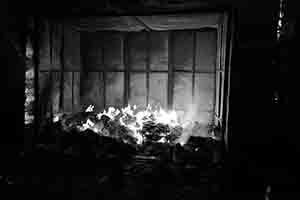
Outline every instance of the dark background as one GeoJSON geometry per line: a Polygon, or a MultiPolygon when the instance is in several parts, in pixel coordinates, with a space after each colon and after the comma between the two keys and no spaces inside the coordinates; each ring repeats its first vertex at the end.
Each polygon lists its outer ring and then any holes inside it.
{"type": "MultiPolygon", "coordinates": [[[[232,57],[231,88],[229,119],[229,151],[226,164],[228,189],[234,197],[253,199],[255,195],[264,191],[266,185],[271,184],[275,195],[279,198],[279,193],[293,195],[297,191],[296,182],[299,172],[299,168],[296,161],[299,156],[299,138],[297,128],[297,73],[298,69],[296,44],[299,39],[299,33],[278,45],[276,41],[276,21],[279,9],[279,1],[235,1],[231,0],[197,1],[176,1],[183,3],[170,6],[167,1],[144,1],[132,0],[122,1],[110,0],[111,7],[118,7],[114,10],[128,13],[157,12],[184,12],[201,10],[209,8],[233,8],[236,26],[235,38],[232,57]],[[279,95],[279,103],[275,104],[274,95],[277,91],[279,95]],[[184,4],[188,5],[183,8],[184,4]]],[[[112,12],[106,10],[104,1],[42,1],[38,3],[31,1],[12,1],[1,3],[1,25],[0,60],[2,71],[1,82],[1,98],[0,102],[1,110],[1,156],[7,160],[3,166],[12,169],[18,170],[18,166],[13,164],[17,159],[17,154],[23,147],[24,86],[25,62],[20,55],[21,49],[16,49],[14,42],[18,43],[24,40],[21,33],[25,31],[24,26],[27,16],[31,15],[36,16],[48,15],[54,17],[101,15],[112,12]]],[[[296,21],[296,27],[299,26],[297,8],[293,2],[288,2],[288,18],[296,21]]],[[[298,27],[296,33],[300,32],[298,27]]]]}

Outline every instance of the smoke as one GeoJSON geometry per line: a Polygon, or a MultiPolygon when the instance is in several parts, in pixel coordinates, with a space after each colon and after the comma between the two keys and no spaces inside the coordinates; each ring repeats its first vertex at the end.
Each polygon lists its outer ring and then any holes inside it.
{"type": "Polygon", "coordinates": [[[178,111],[180,119],[180,124],[182,124],[183,130],[182,134],[180,137],[177,141],[179,143],[183,145],[183,144],[187,143],[187,142],[191,136],[205,137],[209,137],[209,130],[208,126],[209,122],[205,119],[204,114],[199,111],[199,105],[195,104],[189,104],[186,110],[184,111],[178,111]]]}

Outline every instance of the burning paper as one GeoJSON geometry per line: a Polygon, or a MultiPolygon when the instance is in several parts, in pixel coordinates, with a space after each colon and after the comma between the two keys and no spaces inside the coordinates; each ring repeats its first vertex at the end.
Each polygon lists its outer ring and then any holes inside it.
{"type": "MultiPolygon", "coordinates": [[[[144,109],[129,105],[127,107],[120,109],[110,107],[102,112],[98,113],[94,112],[94,106],[90,105],[83,113],[73,115],[73,116],[63,120],[66,128],[75,127],[80,131],[91,130],[96,133],[105,136],[120,138],[125,142],[129,142],[128,140],[131,137],[130,142],[135,142],[137,144],[142,144],[147,141],[151,141],[159,143],[172,143],[170,144],[179,143],[184,144],[193,133],[197,133],[203,131],[207,132],[203,126],[198,123],[182,122],[179,121],[179,117],[176,111],[168,111],[161,108],[153,108],[150,104],[144,109]]],[[[53,120],[58,121],[58,116],[53,120]]]]}

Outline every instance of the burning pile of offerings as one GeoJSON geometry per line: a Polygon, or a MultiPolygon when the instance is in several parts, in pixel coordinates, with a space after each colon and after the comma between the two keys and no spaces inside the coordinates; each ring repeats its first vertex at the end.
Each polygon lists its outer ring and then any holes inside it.
{"type": "Polygon", "coordinates": [[[83,132],[86,130],[91,130],[100,135],[114,138],[130,144],[141,145],[149,141],[154,142],[175,144],[181,136],[183,129],[178,122],[176,112],[172,111],[168,112],[162,109],[154,109],[150,106],[143,110],[139,109],[135,106],[129,106],[121,110],[111,107],[106,111],[99,113],[93,111],[93,106],[89,106],[86,111],[70,115],[58,115],[54,117],[54,122],[60,122],[62,125],[65,131],[78,130],[76,131],[83,132]]]}
{"type": "MultiPolygon", "coordinates": [[[[147,156],[151,156],[164,157],[169,159],[173,151],[180,150],[180,154],[177,154],[177,158],[181,155],[184,157],[190,153],[200,152],[205,149],[205,145],[199,144],[197,147],[194,142],[190,143],[193,134],[200,132],[198,131],[209,132],[209,128],[196,122],[188,124],[183,124],[179,123],[177,115],[175,111],[166,111],[162,109],[153,109],[150,105],[145,109],[140,109],[130,105],[121,110],[111,107],[106,111],[98,113],[93,110],[93,106],[89,106],[85,111],[73,114],[57,114],[52,120],[52,125],[48,123],[48,128],[44,128],[44,131],[54,133],[56,137],[63,138],[61,143],[65,152],[74,152],[76,148],[83,148],[83,146],[92,146],[85,148],[92,152],[100,155],[111,155],[112,151],[119,155],[119,152],[129,152],[136,154],[147,156]],[[75,145],[78,143],[87,143],[83,145],[75,145]]],[[[201,138],[206,141],[216,141],[211,133],[211,137],[201,138]]],[[[48,138],[43,141],[49,141],[48,138]]]]}

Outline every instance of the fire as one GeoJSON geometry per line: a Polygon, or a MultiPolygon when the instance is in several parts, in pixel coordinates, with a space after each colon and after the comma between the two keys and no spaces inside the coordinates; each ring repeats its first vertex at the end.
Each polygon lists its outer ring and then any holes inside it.
{"type": "MultiPolygon", "coordinates": [[[[177,143],[184,144],[193,133],[200,135],[207,132],[206,128],[199,123],[191,121],[191,117],[187,118],[187,120],[182,120],[180,117],[180,113],[173,110],[166,110],[160,107],[154,107],[149,105],[145,108],[138,107],[135,105],[129,105],[126,107],[119,109],[114,107],[110,107],[102,112],[96,113],[92,104],[82,113],[74,116],[64,121],[69,121],[65,127],[75,126],[81,132],[89,129],[96,133],[104,136],[115,137],[120,133],[124,138],[124,133],[134,139],[136,144],[144,144],[142,143],[149,140],[164,143],[177,143]],[[80,117],[81,114],[84,117],[80,117]]],[[[62,116],[56,115],[53,119],[54,122],[59,121],[62,116]]]]}
{"type": "MultiPolygon", "coordinates": [[[[139,109],[135,104],[134,106],[128,105],[127,107],[119,109],[113,108],[115,107],[110,107],[106,110],[97,114],[97,118],[100,120],[102,116],[108,116],[112,120],[116,120],[123,126],[129,129],[130,131],[137,140],[137,143],[140,144],[143,142],[144,138],[141,132],[145,123],[150,122],[157,124],[162,124],[167,125],[170,127],[175,127],[180,125],[178,121],[178,117],[176,111],[167,111],[160,107],[158,108],[154,108],[150,105],[147,106],[146,109],[139,109]]],[[[89,119],[86,121],[79,130],[84,130],[88,129],[92,130],[97,133],[101,132],[101,128],[104,128],[98,126],[89,119]]],[[[90,105],[84,112],[93,112],[94,106],[90,105]]],[[[163,137],[160,142],[164,141],[163,137]]]]}

